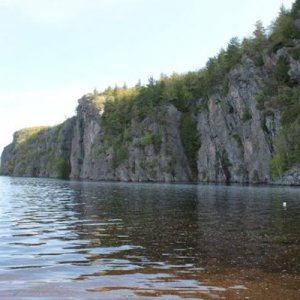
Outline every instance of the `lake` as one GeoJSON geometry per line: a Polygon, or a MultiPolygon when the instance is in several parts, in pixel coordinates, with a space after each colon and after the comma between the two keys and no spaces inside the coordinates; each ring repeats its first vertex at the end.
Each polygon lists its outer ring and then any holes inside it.
{"type": "Polygon", "coordinates": [[[300,189],[291,187],[220,185],[109,183],[67,181],[45,179],[0,177],[0,299],[190,299],[300,299],[300,189]]]}

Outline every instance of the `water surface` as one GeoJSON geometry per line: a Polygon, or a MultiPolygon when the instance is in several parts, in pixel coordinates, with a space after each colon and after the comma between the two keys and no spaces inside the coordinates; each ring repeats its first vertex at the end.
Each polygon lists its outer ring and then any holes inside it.
{"type": "Polygon", "coordinates": [[[61,181],[57,180],[0,177],[0,299],[198,299],[300,299],[300,189],[287,187],[191,185],[105,183],[61,181]],[[283,201],[288,203],[286,209],[282,205],[283,201]]]}

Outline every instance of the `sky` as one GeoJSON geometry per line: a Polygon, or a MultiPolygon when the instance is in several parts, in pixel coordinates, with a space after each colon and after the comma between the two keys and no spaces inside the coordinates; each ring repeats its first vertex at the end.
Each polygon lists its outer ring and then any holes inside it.
{"type": "Polygon", "coordinates": [[[225,48],[229,40],[236,36],[241,39],[252,34],[256,21],[261,20],[267,28],[278,14],[281,4],[290,9],[293,0],[212,0],[208,1],[204,0],[0,0],[0,154],[5,145],[9,144],[15,131],[22,128],[40,125],[55,125],[74,115],[78,99],[96,88],[99,92],[109,86],[135,85],[140,79],[143,84],[152,76],[157,79],[161,73],[169,75],[175,72],[179,73],[197,70],[204,67],[208,58],[216,55],[222,47],[225,48]]]}

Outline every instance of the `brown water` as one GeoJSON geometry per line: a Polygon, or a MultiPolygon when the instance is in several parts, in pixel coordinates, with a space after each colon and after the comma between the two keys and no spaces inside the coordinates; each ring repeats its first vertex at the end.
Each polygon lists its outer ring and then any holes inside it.
{"type": "Polygon", "coordinates": [[[29,179],[0,177],[0,299],[287,299],[300,299],[300,188],[195,185],[140,184],[75,182],[41,179],[29,179]],[[282,207],[282,202],[287,202],[286,209],[282,207]]]}

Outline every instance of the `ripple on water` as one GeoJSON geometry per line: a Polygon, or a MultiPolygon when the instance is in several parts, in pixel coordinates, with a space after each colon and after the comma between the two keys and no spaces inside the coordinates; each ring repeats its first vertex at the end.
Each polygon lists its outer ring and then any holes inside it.
{"type": "Polygon", "coordinates": [[[246,298],[254,295],[258,299],[299,299],[300,273],[299,243],[300,229],[300,205],[298,189],[261,187],[134,184],[72,182],[42,179],[0,178],[0,297],[9,299],[19,297],[51,299],[119,299],[126,298],[149,299],[153,298],[176,299],[246,298]],[[283,200],[289,203],[287,210],[281,209],[283,200]]]}

